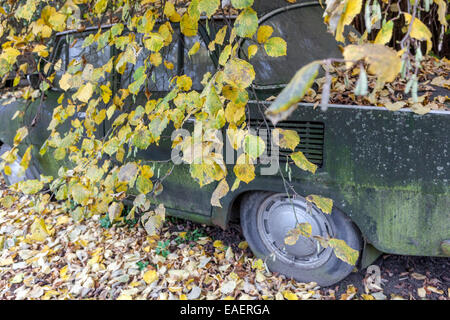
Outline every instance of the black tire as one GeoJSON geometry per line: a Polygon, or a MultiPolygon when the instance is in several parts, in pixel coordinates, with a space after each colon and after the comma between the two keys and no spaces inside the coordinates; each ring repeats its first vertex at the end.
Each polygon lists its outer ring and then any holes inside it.
{"type": "MultiPolygon", "coordinates": [[[[300,282],[315,282],[321,286],[329,286],[338,282],[351,273],[354,267],[339,259],[335,256],[334,252],[330,252],[321,265],[310,267],[304,267],[295,263],[288,263],[279,257],[282,255],[275,250],[271,250],[264,242],[257,225],[257,216],[266,200],[270,197],[277,194],[268,192],[252,192],[245,195],[242,200],[240,210],[242,231],[251,249],[256,257],[263,259],[271,271],[280,273],[289,278],[293,278],[300,282]],[[273,259],[274,254],[276,258],[273,259]]],[[[349,246],[361,252],[362,246],[362,239],[359,231],[349,218],[336,208],[335,207],[330,215],[324,215],[333,231],[333,237],[344,240],[349,246]]]]}

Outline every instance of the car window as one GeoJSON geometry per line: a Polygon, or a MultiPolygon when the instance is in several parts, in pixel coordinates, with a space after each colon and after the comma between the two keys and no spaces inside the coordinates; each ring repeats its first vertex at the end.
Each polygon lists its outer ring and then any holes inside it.
{"type": "Polygon", "coordinates": [[[185,37],[183,42],[184,44],[184,61],[183,70],[181,70],[181,74],[185,74],[191,78],[193,84],[192,89],[199,91],[203,89],[203,85],[201,83],[204,74],[208,72],[212,74],[217,70],[210,56],[210,54],[206,45],[202,38],[198,35],[193,37],[185,37]],[[189,51],[196,42],[200,42],[200,48],[197,53],[191,56],[187,55],[189,51]]]}
{"type": "Polygon", "coordinates": [[[97,50],[97,43],[94,43],[86,47],[82,48],[83,42],[83,38],[76,38],[76,41],[69,46],[67,63],[68,61],[69,65],[73,60],[80,62],[84,59],[87,64],[92,64],[95,69],[101,67],[107,63],[111,57],[110,52],[110,46],[106,46],[100,50],[97,50]]]}
{"type": "MultiPolygon", "coordinates": [[[[282,37],[287,43],[287,56],[273,58],[268,56],[263,48],[260,48],[255,56],[250,59],[255,69],[256,75],[255,84],[262,86],[269,85],[285,84],[289,82],[296,72],[304,65],[314,60],[332,57],[340,58],[341,55],[336,42],[331,34],[327,32],[325,24],[321,23],[321,18],[323,14],[323,9],[319,6],[311,6],[307,7],[294,7],[287,11],[280,11],[261,23],[261,25],[268,25],[273,27],[274,31],[271,37],[282,37]]],[[[246,56],[248,46],[253,44],[246,40],[240,50],[241,56],[246,56]]]]}
{"type": "MultiPolygon", "coordinates": [[[[72,61],[81,62],[83,61],[87,64],[92,64],[95,69],[101,67],[107,63],[111,57],[110,46],[106,46],[100,50],[97,50],[97,44],[94,43],[84,48],[82,47],[84,38],[87,35],[78,35],[76,36],[65,36],[60,39],[57,50],[56,51],[55,64],[61,61],[59,70],[56,71],[54,85],[58,87],[59,81],[64,73],[66,72],[69,65],[72,61]]],[[[98,83],[106,83],[108,79],[101,78],[98,83]]]]}

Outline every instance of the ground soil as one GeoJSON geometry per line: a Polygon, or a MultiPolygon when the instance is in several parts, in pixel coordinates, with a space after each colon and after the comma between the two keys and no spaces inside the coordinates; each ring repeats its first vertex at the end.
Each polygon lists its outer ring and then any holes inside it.
{"type": "MultiPolygon", "coordinates": [[[[381,273],[382,285],[383,293],[388,299],[396,296],[408,299],[421,299],[418,293],[419,288],[426,288],[430,286],[444,293],[441,294],[426,290],[426,299],[435,300],[448,300],[450,293],[450,258],[439,257],[406,256],[387,254],[382,254],[373,264],[379,266],[381,273]]],[[[232,223],[228,229],[224,230],[218,227],[206,226],[187,221],[176,219],[171,227],[185,231],[199,228],[207,235],[216,240],[220,240],[226,245],[231,246],[233,250],[239,250],[237,246],[241,241],[245,241],[239,223],[232,223]]],[[[330,287],[321,288],[322,293],[326,296],[330,289],[334,291],[336,296],[339,297],[348,290],[349,286],[355,287],[358,293],[364,293],[364,280],[367,276],[366,269],[358,269],[353,272],[346,278],[340,282],[330,287]]],[[[212,253],[214,250],[211,245],[212,253]]]]}

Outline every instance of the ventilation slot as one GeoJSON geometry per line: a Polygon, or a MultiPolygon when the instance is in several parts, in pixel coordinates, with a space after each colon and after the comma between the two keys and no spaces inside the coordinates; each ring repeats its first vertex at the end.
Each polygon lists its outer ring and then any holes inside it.
{"type": "MultiPolygon", "coordinates": [[[[300,138],[300,144],[296,147],[294,152],[300,151],[304,153],[308,160],[320,167],[323,165],[324,126],[322,122],[303,121],[297,121],[293,122],[281,122],[277,124],[278,129],[293,130],[297,132],[300,138]]],[[[272,146],[270,142],[271,133],[265,137],[263,133],[267,131],[267,126],[263,121],[251,119],[250,126],[261,138],[266,139],[267,155],[271,157],[271,152],[272,146]]],[[[289,149],[280,149],[279,151],[280,157],[280,161],[286,161],[287,157],[293,152],[289,149]]],[[[268,123],[271,132],[274,128],[272,124],[268,123]]]]}

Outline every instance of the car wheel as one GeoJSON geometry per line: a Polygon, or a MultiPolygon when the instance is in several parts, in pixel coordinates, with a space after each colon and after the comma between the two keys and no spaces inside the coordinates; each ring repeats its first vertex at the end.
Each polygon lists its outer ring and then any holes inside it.
{"type": "Polygon", "coordinates": [[[343,279],[353,270],[354,266],[348,264],[337,258],[330,247],[324,248],[313,238],[300,237],[296,244],[291,246],[284,243],[287,232],[298,223],[307,222],[312,225],[312,235],[328,236],[344,240],[351,248],[361,251],[362,241],[359,231],[349,218],[335,207],[330,215],[324,213],[314,205],[311,205],[311,211],[307,212],[307,202],[302,196],[289,199],[286,194],[263,192],[253,192],[244,196],[241,203],[241,225],[246,239],[255,256],[264,260],[271,271],[283,274],[300,282],[315,282],[322,286],[329,286],[343,279]]]}
{"type": "MultiPolygon", "coordinates": [[[[6,175],[4,171],[1,172],[7,184],[10,185],[17,183],[17,182],[31,179],[35,179],[39,177],[39,173],[37,169],[33,165],[30,160],[29,166],[24,174],[20,175],[20,168],[21,170],[20,163],[22,158],[18,155],[16,160],[12,164],[8,164],[11,169],[11,175],[6,175]]],[[[0,148],[0,156],[4,154],[7,151],[11,150],[10,146],[6,144],[2,144],[0,148]]]]}

